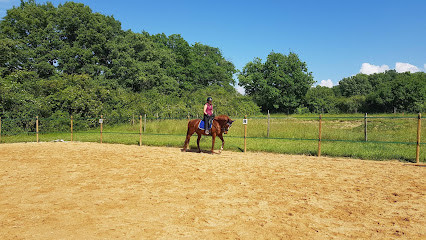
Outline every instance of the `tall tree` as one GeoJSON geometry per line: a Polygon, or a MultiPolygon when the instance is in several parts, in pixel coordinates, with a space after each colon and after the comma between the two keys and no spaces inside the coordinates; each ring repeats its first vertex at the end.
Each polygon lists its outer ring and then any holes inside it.
{"type": "Polygon", "coordinates": [[[323,113],[328,112],[326,113],[335,112],[336,110],[336,100],[335,95],[332,89],[328,87],[320,86],[319,85],[313,88],[310,88],[306,94],[306,105],[309,109],[312,112],[319,113],[323,113]]]}
{"type": "Polygon", "coordinates": [[[266,62],[262,64],[261,59],[257,58],[252,62],[249,62],[238,75],[239,81],[239,85],[245,88],[246,94],[253,97],[254,101],[261,107],[263,111],[270,110],[277,112],[292,112],[303,103],[306,93],[314,82],[312,73],[308,71],[307,64],[299,59],[298,55],[292,52],[287,55],[271,52],[268,56],[266,62]]]}

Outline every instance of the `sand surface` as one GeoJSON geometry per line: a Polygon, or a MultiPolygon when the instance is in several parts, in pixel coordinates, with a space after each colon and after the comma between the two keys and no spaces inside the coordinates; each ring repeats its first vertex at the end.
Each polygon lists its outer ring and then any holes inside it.
{"type": "Polygon", "coordinates": [[[177,148],[154,147],[88,143],[18,143],[20,144],[0,144],[0,239],[328,239],[426,239],[426,167],[420,167],[393,161],[380,162],[333,158],[323,158],[262,153],[246,153],[224,152],[219,155],[190,152],[183,153],[177,148]]]}

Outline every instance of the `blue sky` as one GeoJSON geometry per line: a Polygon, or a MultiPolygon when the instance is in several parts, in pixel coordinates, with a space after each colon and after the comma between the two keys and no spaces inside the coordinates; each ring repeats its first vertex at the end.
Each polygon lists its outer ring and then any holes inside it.
{"type": "MultiPolygon", "coordinates": [[[[341,79],[361,72],[369,74],[392,69],[399,71],[425,71],[426,65],[426,0],[402,0],[312,1],[259,1],[221,0],[209,1],[205,0],[189,1],[182,0],[178,1],[166,0],[158,1],[74,0],[89,6],[95,12],[113,16],[122,23],[122,29],[130,29],[134,32],[146,31],[152,34],[163,33],[167,35],[179,34],[191,44],[198,42],[219,48],[226,59],[232,61],[240,71],[247,63],[257,57],[264,60],[271,51],[287,54],[291,51],[296,53],[308,66],[318,84],[337,85],[341,79]]],[[[7,9],[20,4],[20,0],[0,0],[0,18],[4,17],[7,9]]],[[[66,1],[52,0],[55,6],[66,1]]],[[[38,4],[46,1],[36,0],[38,4]]]]}

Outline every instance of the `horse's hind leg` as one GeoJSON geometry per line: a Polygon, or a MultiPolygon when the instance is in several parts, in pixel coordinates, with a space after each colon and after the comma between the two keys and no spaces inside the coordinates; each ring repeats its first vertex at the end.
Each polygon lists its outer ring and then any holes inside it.
{"type": "Polygon", "coordinates": [[[192,136],[188,135],[187,135],[185,140],[184,145],[182,149],[183,152],[185,152],[189,144],[190,138],[192,136]]]}
{"type": "Polygon", "coordinates": [[[188,129],[187,134],[184,145],[182,151],[185,152],[189,144],[190,140],[191,137],[194,132],[191,133],[188,129]]]}
{"type": "Polygon", "coordinates": [[[198,152],[200,153],[201,152],[200,145],[200,140],[202,135],[200,134],[198,134],[197,142],[198,152]]]}

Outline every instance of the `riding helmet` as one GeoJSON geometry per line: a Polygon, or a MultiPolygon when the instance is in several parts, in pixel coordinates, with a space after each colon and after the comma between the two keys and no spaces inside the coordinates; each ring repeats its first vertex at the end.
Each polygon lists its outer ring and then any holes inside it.
{"type": "Polygon", "coordinates": [[[208,97],[207,100],[207,102],[210,101],[214,100],[211,98],[213,97],[208,97]]]}

